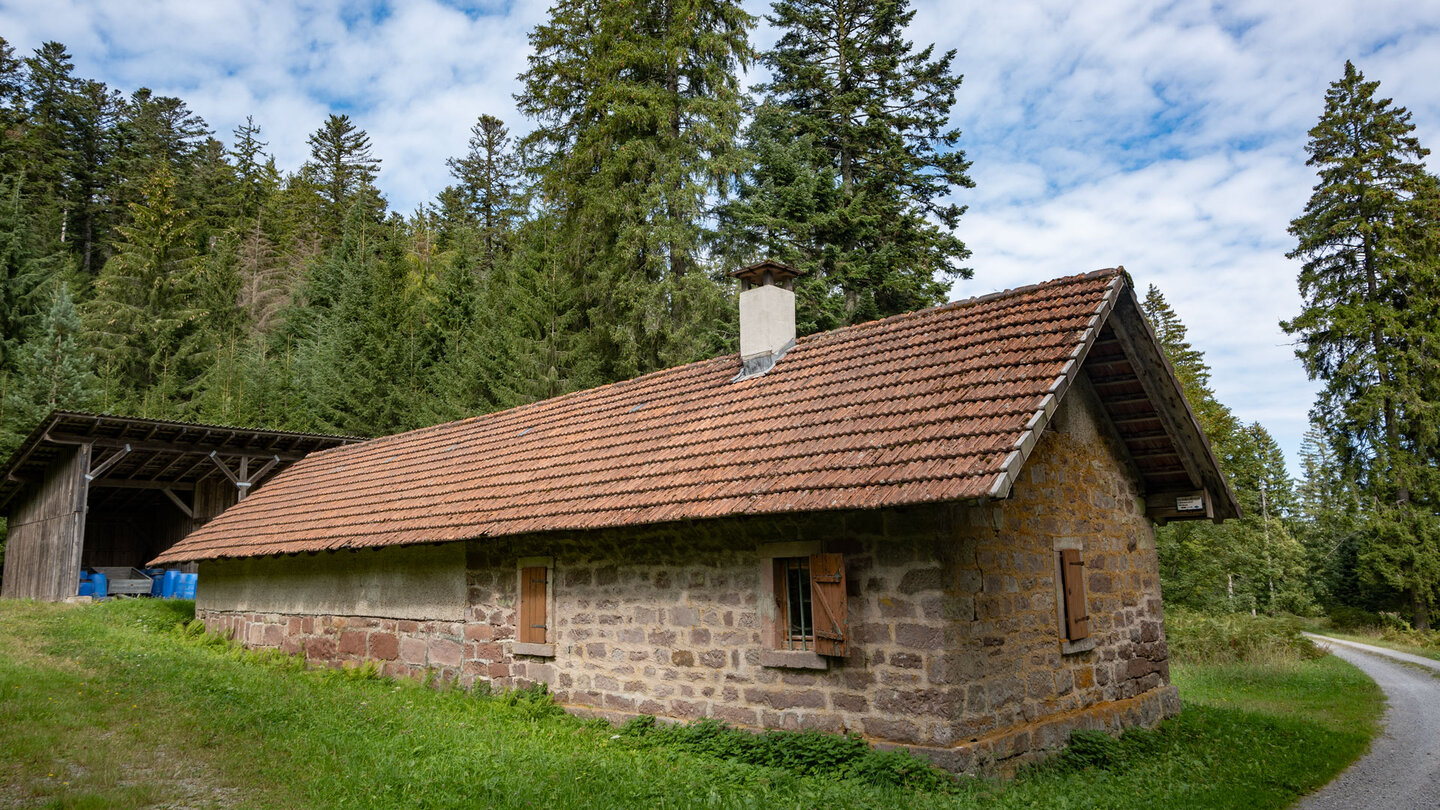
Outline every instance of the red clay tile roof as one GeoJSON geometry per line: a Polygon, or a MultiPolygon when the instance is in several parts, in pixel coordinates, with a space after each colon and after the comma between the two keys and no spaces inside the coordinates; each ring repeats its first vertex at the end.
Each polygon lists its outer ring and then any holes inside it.
{"type": "Polygon", "coordinates": [[[1124,283],[1123,270],[1104,270],[803,338],[768,374],[732,384],[739,357],[726,356],[483,416],[319,452],[305,458],[158,558],[156,563],[446,541],[550,530],[572,530],[749,514],[876,507],[1002,496],[1124,283]]]}

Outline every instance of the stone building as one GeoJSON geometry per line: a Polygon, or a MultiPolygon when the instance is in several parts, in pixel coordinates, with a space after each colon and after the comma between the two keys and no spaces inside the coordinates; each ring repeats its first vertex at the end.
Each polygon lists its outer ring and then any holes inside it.
{"type": "Polygon", "coordinates": [[[1233,518],[1238,507],[1121,270],[1098,271],[795,340],[789,268],[767,263],[741,271],[741,352],[518,408],[314,454],[165,553],[157,562],[200,562],[198,613],[209,626],[257,647],[276,647],[329,663],[382,662],[385,672],[511,687],[541,682],[571,710],[611,717],[717,718],[741,727],[854,731],[879,744],[907,746],[957,771],[1006,762],[1065,743],[1070,730],[1156,723],[1180,707],[1170,680],[1153,530],[1156,520],[1233,518]]]}

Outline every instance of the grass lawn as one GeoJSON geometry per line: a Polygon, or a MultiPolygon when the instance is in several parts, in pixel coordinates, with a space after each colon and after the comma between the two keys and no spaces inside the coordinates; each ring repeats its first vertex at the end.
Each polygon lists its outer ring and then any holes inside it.
{"type": "Polygon", "coordinates": [[[302,671],[293,660],[238,652],[173,630],[190,615],[190,603],[130,600],[83,607],[0,602],[0,807],[127,808],[160,806],[286,808],[595,807],[759,807],[768,809],[821,807],[1149,808],[1280,807],[1323,783],[1365,749],[1381,705],[1378,691],[1362,674],[1335,659],[1293,664],[1179,667],[1175,674],[1188,708],[1156,732],[1130,732],[1118,741],[1087,739],[1068,754],[1007,783],[970,779],[925,790],[848,777],[817,761],[786,768],[742,764],[659,734],[622,734],[599,722],[574,719],[531,697],[476,695],[323,671],[302,671]]]}

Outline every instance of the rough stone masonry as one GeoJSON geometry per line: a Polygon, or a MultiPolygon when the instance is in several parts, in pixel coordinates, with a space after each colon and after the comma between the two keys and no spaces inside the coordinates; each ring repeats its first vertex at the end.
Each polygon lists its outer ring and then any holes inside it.
{"type": "MultiPolygon", "coordinates": [[[[618,719],[641,713],[686,721],[709,716],[743,728],[817,729],[856,732],[877,744],[906,746],[955,771],[1009,766],[1065,744],[1072,729],[1152,725],[1180,710],[1169,672],[1153,533],[1137,480],[1088,387],[1081,384],[1066,397],[1007,500],[986,504],[938,504],[895,509],[826,512],[468,541],[447,567],[429,559],[423,573],[425,593],[464,591],[463,604],[387,612],[385,600],[371,592],[363,614],[300,615],[284,611],[305,598],[215,602],[249,609],[216,611],[202,593],[198,611],[212,631],[232,634],[250,646],[279,648],[337,666],[375,660],[388,674],[509,688],[542,682],[570,710],[618,719]],[[818,670],[766,665],[760,606],[764,569],[759,551],[774,542],[811,542],[844,556],[850,633],[847,655],[818,670]],[[552,557],[552,656],[516,653],[517,559],[552,557]],[[1057,621],[1057,548],[1083,549],[1093,645],[1065,645],[1057,621]]],[[[401,605],[407,548],[317,555],[310,566],[333,565],[385,571],[401,605]]],[[[202,562],[202,578],[223,592],[227,573],[244,564],[248,579],[291,560],[202,562]]]]}

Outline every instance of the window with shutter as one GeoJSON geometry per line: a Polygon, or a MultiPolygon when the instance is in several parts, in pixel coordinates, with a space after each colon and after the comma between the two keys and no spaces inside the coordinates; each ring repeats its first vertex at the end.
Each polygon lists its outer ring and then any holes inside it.
{"type": "Polygon", "coordinates": [[[516,613],[516,626],[515,642],[512,650],[515,654],[549,656],[554,654],[553,636],[550,632],[550,624],[553,611],[553,590],[552,583],[553,561],[549,558],[524,558],[518,561],[518,603],[516,613]]]}
{"type": "Polygon", "coordinates": [[[775,543],[762,549],[762,597],[774,610],[764,616],[766,649],[762,654],[762,663],[768,666],[826,668],[825,658],[844,657],[847,651],[848,637],[848,608],[843,554],[820,553],[820,544],[815,542],[775,543]]]}
{"type": "Polygon", "coordinates": [[[1083,558],[1079,549],[1070,548],[1059,550],[1059,563],[1062,588],[1065,636],[1071,642],[1087,638],[1090,634],[1088,608],[1086,595],[1083,558]]]}
{"type": "Polygon", "coordinates": [[[521,568],[521,595],[520,624],[518,636],[520,641],[530,643],[545,643],[547,625],[545,592],[548,582],[547,569],[542,566],[521,568]]]}

